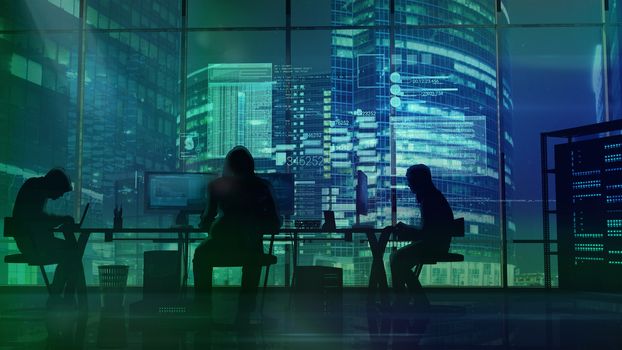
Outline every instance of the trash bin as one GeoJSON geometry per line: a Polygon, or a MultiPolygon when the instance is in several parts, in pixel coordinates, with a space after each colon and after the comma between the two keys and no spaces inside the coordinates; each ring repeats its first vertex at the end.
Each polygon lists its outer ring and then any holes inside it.
{"type": "Polygon", "coordinates": [[[124,292],[127,285],[127,282],[129,267],[128,265],[101,265],[99,268],[99,277],[101,297],[101,306],[105,309],[118,309],[123,307],[124,299],[124,292]]]}

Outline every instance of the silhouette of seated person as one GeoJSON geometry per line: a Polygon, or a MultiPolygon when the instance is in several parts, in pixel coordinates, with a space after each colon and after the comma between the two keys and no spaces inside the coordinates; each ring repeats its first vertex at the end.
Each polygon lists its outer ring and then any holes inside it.
{"type": "Polygon", "coordinates": [[[209,183],[209,203],[201,218],[200,227],[208,231],[210,235],[195,250],[193,261],[195,288],[195,297],[198,304],[209,307],[211,302],[211,294],[213,266],[218,266],[219,262],[242,262],[242,278],[238,314],[252,312],[255,308],[255,302],[261,270],[258,259],[263,253],[262,234],[277,232],[280,226],[280,221],[271,192],[271,188],[268,182],[256,176],[253,158],[247,149],[238,145],[227,154],[224,166],[223,176],[209,183]]]}
{"type": "Polygon", "coordinates": [[[61,216],[47,213],[45,209],[48,199],[56,200],[72,190],[71,180],[63,170],[56,168],[49,171],[45,176],[30,178],[22,185],[17,195],[13,209],[13,218],[15,222],[14,238],[19,249],[29,262],[42,263],[58,263],[51,286],[50,302],[59,302],[62,294],[67,302],[74,304],[76,288],[79,288],[78,301],[80,306],[86,307],[86,293],[82,261],[82,257],[86,236],[81,236],[80,243],[76,240],[73,230],[77,227],[72,216],[61,216]],[[62,226],[65,239],[55,238],[52,229],[62,226]]]}
{"type": "Polygon", "coordinates": [[[421,220],[421,227],[416,227],[400,222],[393,226],[389,226],[384,229],[391,232],[402,240],[409,240],[413,242],[392,253],[390,257],[390,265],[392,277],[392,286],[396,296],[395,304],[400,305],[406,305],[410,302],[410,298],[414,297],[415,306],[424,309],[429,307],[429,302],[416,275],[412,270],[414,266],[427,259],[441,256],[448,253],[451,240],[453,213],[445,197],[433,184],[430,170],[426,165],[418,164],[408,168],[406,177],[409,188],[416,196],[416,200],[420,204],[421,220]]]}

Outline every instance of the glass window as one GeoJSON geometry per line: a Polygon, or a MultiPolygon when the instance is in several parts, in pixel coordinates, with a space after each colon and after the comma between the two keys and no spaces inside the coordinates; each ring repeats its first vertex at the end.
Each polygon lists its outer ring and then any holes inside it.
{"type": "Polygon", "coordinates": [[[25,0],[21,1],[0,1],[0,23],[3,30],[74,30],[79,28],[79,0],[25,0]]]}
{"type": "MultiPolygon", "coordinates": [[[[503,108],[504,113],[511,112],[512,124],[506,126],[507,137],[513,145],[511,174],[508,180],[508,197],[510,201],[509,234],[510,239],[542,239],[542,219],[540,165],[540,132],[550,131],[599,122],[605,119],[602,30],[597,28],[517,28],[505,29],[500,32],[504,55],[501,61],[503,83],[508,85],[511,92],[511,99],[503,100],[511,109],[503,108]]],[[[529,277],[520,273],[542,272],[542,263],[539,258],[527,259],[521,257],[543,247],[536,248],[530,245],[516,245],[515,250],[510,250],[509,260],[515,259],[519,273],[514,277],[518,280],[529,277]]],[[[551,177],[550,188],[555,188],[551,177]]],[[[551,146],[548,154],[554,154],[551,146]]]]}
{"type": "MultiPolygon", "coordinates": [[[[395,34],[395,48],[392,55],[390,70],[385,81],[384,94],[391,109],[391,122],[386,143],[392,143],[395,161],[392,165],[396,176],[397,220],[412,225],[421,225],[419,206],[415,196],[409,189],[405,176],[408,167],[415,164],[425,164],[430,167],[435,185],[447,197],[456,218],[465,218],[465,239],[455,239],[451,249],[464,251],[465,261],[474,261],[482,278],[478,279],[484,285],[498,285],[500,281],[492,275],[493,270],[499,273],[500,246],[499,183],[496,46],[494,28],[453,28],[434,30],[398,30],[395,34]],[[488,274],[480,269],[487,268],[488,274]]],[[[390,179],[386,177],[384,187],[390,188],[390,179]]],[[[439,283],[441,275],[436,279],[431,279],[430,283],[439,283]]],[[[476,281],[471,277],[465,276],[464,281],[476,281]]],[[[447,279],[443,284],[451,283],[447,279]]]]}
{"type": "MultiPolygon", "coordinates": [[[[284,72],[289,71],[285,65],[285,33],[281,31],[212,32],[189,32],[186,119],[183,133],[196,135],[199,150],[195,156],[184,159],[186,170],[221,174],[225,157],[228,151],[236,145],[245,145],[255,158],[255,165],[257,173],[276,172],[288,172],[279,158],[279,150],[288,147],[283,128],[288,123],[284,104],[286,100],[283,86],[284,72]]],[[[224,285],[239,283],[240,269],[218,269],[215,274],[215,283],[224,285]]],[[[285,257],[278,254],[279,260],[276,271],[284,269],[285,257]]],[[[277,244],[275,252],[282,255],[286,246],[277,244]]],[[[281,273],[274,281],[284,281],[281,273]]]]}
{"type": "Polygon", "coordinates": [[[414,1],[410,0],[395,0],[395,23],[398,25],[410,25],[414,26],[423,25],[470,25],[474,24],[487,25],[495,24],[495,0],[489,0],[461,1],[435,2],[421,0],[414,1]]]}
{"type": "Polygon", "coordinates": [[[619,0],[610,0],[606,2],[608,4],[608,8],[606,12],[606,19],[607,23],[619,23],[622,19],[622,2],[619,0]]]}
{"type": "MultiPolygon", "coordinates": [[[[76,96],[75,91],[77,72],[77,34],[51,34],[43,32],[34,32],[26,34],[4,34],[0,40],[0,78],[4,82],[0,88],[0,187],[2,191],[0,195],[0,216],[5,217],[10,216],[15,198],[20,187],[27,178],[42,175],[53,167],[64,166],[71,175],[75,174],[75,168],[71,160],[70,150],[74,145],[69,135],[76,113],[76,96]],[[49,54],[51,48],[63,48],[67,57],[74,58],[59,62],[58,57],[49,54]]],[[[3,264],[0,268],[0,284],[43,284],[38,268],[19,264],[3,264]]],[[[54,213],[71,213],[73,207],[72,196],[68,195],[56,201],[49,201],[48,210],[54,213]]],[[[12,238],[0,237],[0,256],[17,252],[17,248],[12,238]]]]}
{"type": "MultiPolygon", "coordinates": [[[[80,202],[93,204],[86,226],[112,226],[112,208],[122,204],[127,227],[170,227],[174,215],[144,209],[144,173],[150,171],[221,172],[226,152],[241,143],[254,153],[258,173],[291,173],[295,181],[294,212],[285,217],[285,225],[294,226],[297,220],[321,220],[323,210],[334,210],[338,227],[347,227],[358,221],[380,227],[398,221],[420,225],[419,205],[403,179],[407,167],[418,162],[430,165],[437,187],[447,196],[456,217],[466,218],[466,237],[453,239],[452,252],[465,254],[467,263],[440,264],[423,269],[421,283],[431,285],[498,286],[503,268],[500,264],[501,204],[506,205],[508,240],[542,238],[539,168],[539,132],[605,121],[622,116],[622,77],[620,66],[620,0],[609,0],[607,13],[602,0],[503,0],[497,13],[496,0],[387,0],[365,1],[337,0],[187,0],[189,31],[182,33],[181,0],[85,0],[86,42],[83,72],[78,72],[80,0],[0,1],[0,125],[0,215],[9,216],[17,190],[26,178],[40,175],[55,166],[64,166],[81,190],[80,202]],[[356,216],[357,171],[364,171],[368,180],[368,214],[356,216]],[[506,202],[501,202],[500,152],[504,153],[506,202]],[[182,152],[181,145],[190,136],[197,152],[182,152]],[[83,91],[83,109],[79,112],[77,96],[83,91]],[[292,28],[286,28],[289,4],[292,28]],[[83,116],[83,129],[78,131],[78,116],[83,116]]],[[[297,253],[301,265],[323,264],[343,267],[346,285],[366,285],[372,258],[366,244],[356,242],[305,243],[297,253]]],[[[129,284],[142,284],[142,252],[151,249],[176,249],[167,243],[117,241],[109,244],[94,236],[84,257],[88,283],[96,283],[99,264],[118,263],[132,265],[129,284]]],[[[543,282],[542,244],[510,244],[507,271],[510,285],[533,286],[543,282]]],[[[5,264],[0,270],[0,284],[41,284],[36,268],[5,264]]],[[[274,247],[279,260],[270,283],[283,284],[291,277],[292,265],[286,265],[293,246],[282,242],[274,247]]],[[[76,213],[74,192],[50,204],[53,212],[76,213]]],[[[216,271],[217,284],[239,284],[239,268],[216,271]]],[[[0,254],[17,250],[12,239],[1,239],[0,254]]],[[[391,243],[387,253],[403,244],[391,243]]]]}
{"type": "MultiPolygon", "coordinates": [[[[87,7],[86,15],[87,25],[91,28],[101,29],[138,28],[153,29],[160,28],[164,29],[181,28],[181,0],[142,0],[138,2],[132,2],[113,0],[84,0],[87,7]]],[[[79,2],[79,0],[61,0],[64,1],[75,1],[79,2]]]]}
{"type": "Polygon", "coordinates": [[[188,27],[205,28],[236,27],[285,27],[285,0],[230,0],[226,1],[214,0],[188,0],[188,27]]]}
{"type": "Polygon", "coordinates": [[[197,157],[186,161],[186,167],[195,171],[216,172],[220,173],[225,155],[235,145],[244,144],[256,158],[256,168],[261,172],[275,171],[274,150],[278,148],[273,136],[284,122],[273,112],[273,105],[279,102],[278,94],[273,88],[285,59],[284,51],[285,43],[284,32],[194,32],[189,34],[188,67],[188,97],[185,133],[196,133],[202,146],[202,150],[197,157]],[[243,129],[239,129],[237,125],[243,125],[243,129]]]}
{"type": "Polygon", "coordinates": [[[515,25],[526,24],[560,24],[583,23],[601,23],[603,20],[603,6],[605,2],[601,0],[547,0],[546,3],[538,0],[501,0],[501,6],[502,14],[504,23],[508,22],[515,25]]]}
{"type": "MultiPolygon", "coordinates": [[[[85,82],[82,166],[82,203],[91,203],[90,213],[85,224],[92,227],[111,227],[113,222],[113,210],[116,205],[124,208],[124,225],[128,227],[169,227],[173,221],[172,213],[150,212],[144,205],[144,173],[148,171],[174,171],[179,163],[175,134],[165,132],[162,124],[177,125],[180,97],[179,75],[180,69],[180,33],[144,32],[131,31],[125,41],[111,32],[90,33],[87,38],[85,82]],[[159,52],[166,52],[167,60],[159,60],[159,52]]],[[[85,270],[91,271],[90,283],[97,283],[97,265],[114,263],[131,265],[129,280],[130,285],[140,285],[142,281],[143,252],[156,249],[176,249],[176,245],[151,243],[146,241],[122,241],[111,243],[103,242],[100,236],[92,238],[84,256],[85,270]]]]}
{"type": "Polygon", "coordinates": [[[333,1],[329,0],[291,0],[291,20],[293,26],[320,26],[339,25],[339,23],[331,21],[333,9],[339,6],[351,6],[351,3],[333,1]]]}
{"type": "Polygon", "coordinates": [[[622,116],[622,64],[620,60],[621,53],[622,27],[619,22],[622,18],[622,3],[618,0],[609,2],[608,22],[606,26],[606,56],[607,80],[609,115],[610,119],[616,119],[622,116]]]}

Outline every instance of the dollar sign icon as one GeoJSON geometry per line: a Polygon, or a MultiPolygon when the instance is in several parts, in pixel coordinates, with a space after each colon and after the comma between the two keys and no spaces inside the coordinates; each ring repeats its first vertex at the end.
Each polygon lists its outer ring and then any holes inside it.
{"type": "Polygon", "coordinates": [[[185,139],[184,146],[186,151],[192,151],[195,147],[195,145],[194,141],[192,137],[186,137],[185,139]]]}

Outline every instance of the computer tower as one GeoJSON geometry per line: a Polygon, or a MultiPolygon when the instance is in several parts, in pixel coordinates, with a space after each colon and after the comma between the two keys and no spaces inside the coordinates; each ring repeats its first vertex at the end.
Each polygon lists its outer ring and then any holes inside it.
{"type": "Polygon", "coordinates": [[[176,297],[180,291],[181,285],[181,258],[178,251],[145,251],[144,256],[143,289],[143,298],[146,300],[155,297],[161,298],[168,295],[176,297]]]}
{"type": "Polygon", "coordinates": [[[310,331],[329,334],[342,332],[343,328],[343,272],[341,268],[322,266],[297,266],[294,275],[291,311],[294,318],[291,325],[295,327],[303,326],[305,331],[310,331]]]}

